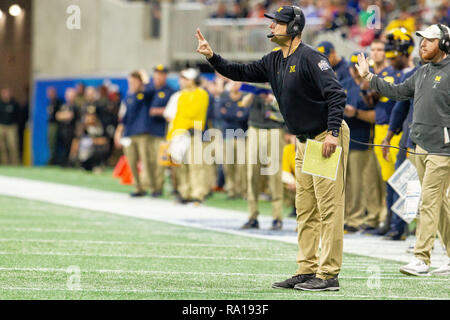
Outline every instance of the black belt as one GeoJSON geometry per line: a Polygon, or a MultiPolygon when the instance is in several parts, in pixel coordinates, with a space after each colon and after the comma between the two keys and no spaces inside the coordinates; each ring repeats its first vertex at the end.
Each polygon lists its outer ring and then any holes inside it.
{"type": "Polygon", "coordinates": [[[327,130],[326,126],[325,128],[321,128],[313,132],[301,134],[296,135],[297,139],[302,143],[305,143],[307,139],[313,139],[318,135],[327,130]]]}
{"type": "Polygon", "coordinates": [[[318,134],[312,134],[306,133],[308,134],[301,134],[296,136],[298,140],[302,143],[305,143],[307,139],[314,139],[314,137],[318,134]]]}

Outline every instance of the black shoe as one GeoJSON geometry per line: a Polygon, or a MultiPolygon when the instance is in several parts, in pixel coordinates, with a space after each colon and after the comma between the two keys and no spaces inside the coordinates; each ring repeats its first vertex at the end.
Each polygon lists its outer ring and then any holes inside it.
{"type": "Polygon", "coordinates": [[[389,231],[384,229],[386,228],[378,228],[365,232],[365,234],[368,234],[376,236],[382,236],[384,235],[389,231]]]}
{"type": "Polygon", "coordinates": [[[376,228],[369,225],[363,224],[360,228],[363,232],[364,233],[371,231],[376,229],[376,228]]]}
{"type": "Polygon", "coordinates": [[[390,240],[397,241],[406,240],[406,236],[405,236],[397,231],[390,231],[381,239],[386,240],[390,240]]]}
{"type": "Polygon", "coordinates": [[[282,221],[280,220],[273,220],[272,225],[273,226],[269,229],[272,230],[277,231],[282,229],[282,221]]]}
{"type": "Polygon", "coordinates": [[[351,226],[345,225],[344,226],[344,232],[345,234],[350,233],[355,233],[359,231],[359,229],[351,226]]]}
{"type": "Polygon", "coordinates": [[[258,220],[254,219],[250,219],[248,222],[243,225],[240,229],[259,229],[259,224],[258,220]]]}
{"type": "Polygon", "coordinates": [[[182,197],[178,195],[176,199],[176,202],[182,204],[187,204],[191,201],[190,200],[182,198],[182,197]]]}
{"type": "Polygon", "coordinates": [[[315,274],[304,274],[300,275],[297,275],[293,276],[293,277],[281,282],[276,282],[272,284],[272,288],[287,289],[293,289],[296,285],[307,281],[315,277],[315,274]]]}
{"type": "Polygon", "coordinates": [[[159,192],[153,192],[151,195],[152,198],[159,198],[163,196],[163,194],[160,190],[159,192]]]}
{"type": "Polygon", "coordinates": [[[144,192],[134,192],[130,194],[130,197],[134,198],[139,197],[143,197],[148,193],[144,192]]]}
{"type": "Polygon", "coordinates": [[[294,289],[308,291],[339,291],[340,286],[339,288],[338,275],[333,278],[325,280],[315,277],[303,283],[300,283],[294,286],[294,289]]]}

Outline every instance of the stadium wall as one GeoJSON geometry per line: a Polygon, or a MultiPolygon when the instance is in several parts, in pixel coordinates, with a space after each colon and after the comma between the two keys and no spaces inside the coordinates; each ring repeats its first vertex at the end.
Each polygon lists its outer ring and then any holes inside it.
{"type": "Polygon", "coordinates": [[[159,39],[150,37],[151,14],[149,5],[142,2],[133,3],[116,0],[33,0],[33,32],[32,67],[33,77],[52,76],[61,77],[87,75],[115,74],[126,73],[133,69],[145,66],[151,67],[159,63],[167,64],[168,60],[165,54],[164,43],[165,36],[163,33],[159,39]],[[71,30],[66,24],[72,15],[66,11],[72,5],[80,7],[81,28],[71,30]]]}

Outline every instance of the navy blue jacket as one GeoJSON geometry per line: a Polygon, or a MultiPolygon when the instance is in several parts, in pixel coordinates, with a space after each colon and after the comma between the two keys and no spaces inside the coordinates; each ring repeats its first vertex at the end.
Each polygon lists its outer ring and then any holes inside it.
{"type": "Polygon", "coordinates": [[[148,91],[141,91],[135,94],[128,94],[125,100],[126,109],[126,113],[120,121],[120,123],[124,125],[124,131],[123,135],[126,137],[130,136],[134,136],[140,134],[150,134],[150,123],[149,108],[151,96],[148,91]]]}
{"type": "Polygon", "coordinates": [[[274,50],[257,61],[247,64],[231,63],[215,53],[208,61],[217,71],[226,77],[236,81],[258,82],[262,83],[269,82],[277,100],[287,128],[294,135],[306,134],[315,135],[327,130],[337,130],[341,127],[346,100],[346,94],[329,63],[327,57],[312,47],[301,42],[295,51],[285,59],[281,50],[274,50]]]}
{"type": "MultiPolygon", "coordinates": [[[[175,91],[170,87],[166,83],[166,85],[158,89],[157,90],[154,86],[148,87],[148,94],[152,96],[150,104],[150,108],[165,107],[167,104],[171,96],[175,91]]],[[[165,137],[166,133],[166,122],[164,116],[150,116],[150,124],[149,133],[154,136],[165,137]]]]}
{"type": "MultiPolygon", "coordinates": [[[[350,129],[350,137],[351,139],[365,143],[370,143],[371,141],[372,124],[368,122],[358,119],[354,117],[351,118],[344,116],[345,120],[348,125],[350,129]]],[[[347,92],[347,104],[351,105],[357,109],[364,110],[371,110],[363,101],[360,88],[355,82],[352,77],[345,79],[342,83],[347,92]]],[[[369,146],[367,146],[350,141],[350,150],[367,150],[369,146]]]]}
{"type": "Polygon", "coordinates": [[[333,68],[334,71],[337,77],[338,81],[342,84],[344,80],[345,80],[350,77],[351,77],[349,70],[349,64],[343,57],[340,62],[336,65],[333,68]]]}
{"type": "Polygon", "coordinates": [[[235,101],[232,100],[228,92],[224,92],[221,96],[218,107],[220,115],[224,121],[223,130],[223,136],[226,137],[226,129],[232,129],[234,130],[241,129],[245,132],[248,128],[247,124],[249,115],[249,108],[246,108],[239,106],[240,101],[241,101],[243,96],[239,100],[235,101]],[[225,108],[226,112],[225,114],[220,113],[220,109],[225,108]],[[241,111],[241,113],[238,112],[241,111]]]}

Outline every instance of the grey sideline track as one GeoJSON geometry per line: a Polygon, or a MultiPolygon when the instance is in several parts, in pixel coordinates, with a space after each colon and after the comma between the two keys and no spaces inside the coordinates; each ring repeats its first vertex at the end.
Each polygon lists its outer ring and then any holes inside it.
{"type": "MultiPolygon", "coordinates": [[[[260,229],[243,231],[238,229],[247,219],[247,214],[243,212],[203,206],[195,207],[191,205],[185,205],[177,204],[169,200],[153,199],[149,197],[137,199],[130,198],[127,194],[46,182],[0,176],[0,194],[2,195],[40,201],[77,208],[111,213],[120,215],[164,222],[178,225],[222,232],[238,235],[297,244],[297,237],[295,231],[296,223],[294,219],[284,219],[283,231],[270,231],[271,217],[260,216],[260,229]]],[[[412,254],[406,252],[407,248],[414,243],[414,237],[410,237],[405,241],[393,241],[383,240],[378,237],[356,234],[344,236],[344,252],[349,253],[404,262],[410,262],[412,254]]],[[[431,258],[433,267],[438,267],[446,261],[446,254],[441,244],[437,240],[431,258]]]]}

